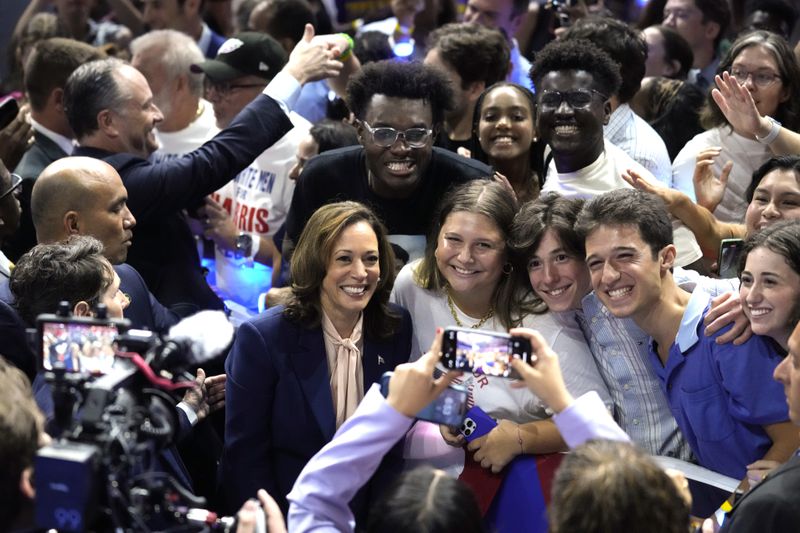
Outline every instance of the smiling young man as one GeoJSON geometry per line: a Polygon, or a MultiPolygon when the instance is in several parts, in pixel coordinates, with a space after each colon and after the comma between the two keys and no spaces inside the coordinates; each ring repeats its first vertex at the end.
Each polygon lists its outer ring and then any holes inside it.
{"type": "Polygon", "coordinates": [[[492,175],[491,169],[484,164],[432,146],[434,138],[442,123],[445,112],[450,108],[452,95],[446,80],[436,69],[420,64],[385,61],[366,65],[358,75],[350,80],[347,90],[348,104],[356,119],[360,146],[330,151],[313,158],[304,168],[302,178],[296,186],[287,220],[283,251],[288,257],[308,218],[322,205],[336,201],[355,200],[370,206],[386,225],[392,241],[407,250],[412,258],[421,257],[430,220],[443,193],[453,185],[492,175]]]}
{"type": "Polygon", "coordinates": [[[765,338],[754,336],[741,345],[717,344],[715,339],[726,330],[710,336],[704,334],[703,320],[709,308],[709,295],[698,288],[690,294],[678,286],[671,271],[675,263],[676,250],[672,242],[672,230],[665,207],[657,197],[633,190],[618,190],[598,197],[586,204],[579,216],[576,229],[585,240],[586,260],[595,294],[615,317],[630,318],[650,336],[650,360],[680,428],[701,465],[737,479],[743,478],[748,465],[759,459],[786,460],[799,443],[798,437],[788,420],[782,389],[770,378],[781,358],[765,338]]]}
{"type": "MultiPolygon", "coordinates": [[[[610,95],[617,93],[621,82],[618,65],[604,52],[590,42],[582,39],[570,39],[551,43],[539,53],[531,77],[538,90],[537,95],[538,108],[537,123],[539,137],[549,145],[553,158],[546,170],[546,180],[541,192],[553,191],[567,197],[589,199],[606,192],[631,186],[620,177],[629,168],[641,173],[645,180],[651,182],[657,181],[653,174],[604,137],[604,127],[611,114],[610,95]]],[[[678,266],[686,266],[700,259],[702,255],[692,233],[676,221],[676,244],[678,248],[678,266]]]]}

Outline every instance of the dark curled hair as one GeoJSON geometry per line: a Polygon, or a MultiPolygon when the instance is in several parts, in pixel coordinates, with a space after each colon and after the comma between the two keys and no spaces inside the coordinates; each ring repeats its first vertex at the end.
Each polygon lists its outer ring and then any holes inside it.
{"type": "Polygon", "coordinates": [[[689,506],[679,493],[675,484],[656,462],[632,444],[606,440],[593,440],[576,448],[565,457],[556,473],[552,488],[552,498],[548,513],[550,533],[685,533],[689,528],[689,506]]]}
{"type": "MultiPolygon", "coordinates": [[[[506,244],[510,235],[517,204],[512,194],[503,186],[495,182],[483,180],[474,180],[452,189],[444,196],[433,219],[428,237],[424,256],[414,272],[414,280],[417,285],[427,290],[443,291],[448,283],[438,268],[435,254],[439,243],[440,232],[447,218],[451,213],[464,212],[483,215],[494,223],[506,244]]],[[[526,273],[515,267],[510,275],[502,275],[493,294],[491,303],[500,322],[507,328],[513,327],[528,313],[535,311],[519,292],[520,283],[517,277],[526,273]]],[[[510,249],[506,246],[506,261],[513,266],[518,262],[510,249]]]]}
{"type": "MultiPolygon", "coordinates": [[[[727,53],[721,61],[717,70],[718,75],[730,69],[734,61],[743,50],[749,47],[758,45],[763,47],[771,53],[777,65],[783,86],[789,97],[785,102],[780,103],[774,117],[787,128],[797,132],[800,128],[800,100],[797,96],[800,92],[800,64],[792,49],[785,39],[776,33],[760,30],[747,33],[738,38],[731,46],[727,53]]],[[[706,99],[706,105],[701,116],[702,125],[708,129],[728,124],[728,122],[709,92],[706,99]]]]}
{"type": "Polygon", "coordinates": [[[700,112],[703,107],[705,98],[704,92],[694,85],[682,80],[659,77],[648,79],[642,86],[632,102],[635,112],[647,121],[665,142],[670,159],[673,160],[684,146],[696,135],[704,131],[700,123],[700,112]]]}
{"type": "Polygon", "coordinates": [[[103,293],[113,281],[113,269],[103,255],[103,244],[93,237],[75,235],[61,243],[39,244],[21,257],[12,272],[9,285],[16,300],[15,305],[22,319],[29,324],[34,324],[37,316],[43,313],[55,313],[61,300],[69,302],[71,310],[81,300],[92,306],[99,301],[103,293]]]}
{"type": "Polygon", "coordinates": [[[567,253],[581,260],[585,257],[585,243],[575,230],[575,224],[579,214],[584,205],[584,200],[576,198],[566,198],[555,192],[548,192],[541,195],[538,199],[524,204],[515,217],[513,223],[509,245],[519,257],[527,261],[535,254],[547,230],[552,230],[556,235],[567,253]]]}
{"type": "Polygon", "coordinates": [[[655,195],[632,189],[618,189],[598,196],[588,202],[583,208],[578,217],[576,224],[576,230],[583,241],[601,226],[631,226],[637,228],[642,239],[650,248],[654,259],[664,247],[673,243],[673,233],[669,214],[663,201],[655,195]]]}
{"type": "Polygon", "coordinates": [[[588,17],[580,19],[563,35],[561,39],[584,39],[591,42],[605,52],[618,66],[621,77],[621,84],[617,92],[618,98],[622,104],[630,101],[639,89],[642,80],[645,74],[645,65],[648,51],[646,43],[642,35],[623,22],[612,18],[588,17]]]}
{"type": "Polygon", "coordinates": [[[334,149],[358,144],[358,138],[356,129],[351,125],[340,120],[325,119],[315,124],[310,128],[309,133],[317,144],[319,153],[334,149]]]}
{"type": "Polygon", "coordinates": [[[462,80],[462,89],[472,82],[484,82],[487,87],[506,78],[509,68],[510,49],[507,39],[499,30],[466,23],[451,23],[437,29],[429,35],[427,42],[428,50],[436,49],[441,57],[458,73],[462,80]]]}
{"type": "MultiPolygon", "coordinates": [[[[779,221],[748,237],[745,242],[739,260],[739,269],[740,273],[744,271],[748,255],[757,248],[762,247],[782,257],[786,263],[796,274],[800,275],[800,219],[779,221]]],[[[796,301],[793,306],[788,325],[792,330],[800,321],[800,301],[796,301]]]]}
{"type": "Polygon", "coordinates": [[[570,70],[583,70],[592,75],[597,90],[606,96],[610,96],[617,93],[621,84],[621,79],[618,66],[608,55],[589,41],[582,39],[554,40],[536,54],[530,73],[530,77],[534,85],[538,87],[545,76],[550,72],[570,70]]]}
{"type": "Polygon", "coordinates": [[[373,95],[379,94],[389,97],[427,101],[431,107],[434,128],[442,123],[445,112],[452,108],[453,95],[447,80],[438,70],[419,63],[405,63],[388,60],[367,64],[349,82],[347,88],[347,103],[356,118],[363,120],[373,95]]]}
{"type": "Polygon", "coordinates": [[[800,156],[796,155],[785,155],[771,158],[760,166],[753,174],[751,182],[746,191],[745,196],[748,203],[752,202],[755,191],[765,176],[775,170],[782,170],[793,171],[799,184],[800,182],[800,156]]]}
{"type": "Polygon", "coordinates": [[[393,250],[387,238],[387,230],[370,209],[358,202],[346,201],[323,205],[310,217],[299,239],[291,259],[292,295],[284,311],[286,317],[310,328],[317,327],[320,323],[322,310],[320,300],[320,292],[328,267],[335,243],[345,229],[363,220],[371,226],[377,237],[380,275],[375,292],[363,312],[363,330],[368,337],[379,339],[388,338],[396,331],[401,318],[390,310],[388,301],[395,277],[395,262],[393,250]]]}
{"type": "Polygon", "coordinates": [[[368,522],[367,531],[385,533],[485,533],[483,521],[475,496],[469,488],[460,481],[449,476],[442,471],[427,467],[421,467],[411,471],[403,473],[394,485],[371,511],[368,522]]]}

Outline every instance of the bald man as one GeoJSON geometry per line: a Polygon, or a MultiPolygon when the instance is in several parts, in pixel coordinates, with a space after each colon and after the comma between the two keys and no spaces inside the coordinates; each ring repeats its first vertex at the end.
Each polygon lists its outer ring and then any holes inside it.
{"type": "Polygon", "coordinates": [[[66,157],[49,164],[41,174],[34,185],[31,197],[31,214],[39,243],[59,242],[74,234],[94,236],[104,244],[104,256],[112,263],[121,280],[120,289],[130,297],[130,304],[124,315],[137,327],[144,327],[158,331],[164,331],[179,320],[177,315],[163,307],[149,291],[138,272],[132,267],[124,263],[133,238],[133,230],[137,222],[127,206],[128,194],[117,171],[110,165],[102,160],[89,157],[66,157]]]}

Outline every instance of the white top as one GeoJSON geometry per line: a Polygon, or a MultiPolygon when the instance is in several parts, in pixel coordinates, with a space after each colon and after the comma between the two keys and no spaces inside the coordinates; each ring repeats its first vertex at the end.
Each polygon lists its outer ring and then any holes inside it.
{"type": "Polygon", "coordinates": [[[716,158],[713,167],[714,174],[719,176],[726,161],[733,161],[733,166],[722,201],[714,211],[714,215],[723,222],[742,223],[748,205],[744,194],[752,179],[753,172],[773,156],[768,146],[735,133],[730,127],[724,126],[711,129],[697,135],[685,145],[676,157],[672,165],[673,187],[687,194],[692,200],[696,200],[692,178],[698,153],[704,149],[716,146],[723,148],[720,156],[716,158]]]}
{"type": "Polygon", "coordinates": [[[181,130],[167,133],[155,130],[156,138],[160,146],[158,150],[151,155],[150,160],[155,163],[169,159],[176,158],[193,151],[219,132],[211,103],[201,99],[199,104],[202,108],[201,113],[189,126],[181,130]]]}
{"type": "MultiPolygon", "coordinates": [[[[541,192],[555,191],[566,197],[590,199],[601,194],[618,189],[631,187],[621,176],[625,170],[631,169],[637,172],[646,180],[653,183],[659,183],[653,174],[616,146],[605,139],[605,150],[593,163],[577,171],[569,173],[558,173],[554,158],[547,169],[547,177],[541,192]]],[[[676,266],[686,266],[701,258],[702,253],[693,234],[679,221],[673,217],[672,222],[674,237],[674,243],[677,249],[676,266]]]]}
{"type": "Polygon", "coordinates": [[[622,150],[647,169],[661,182],[666,186],[671,186],[672,178],[671,162],[667,148],[661,136],[643,119],[634,113],[626,102],[620,105],[611,115],[608,124],[604,126],[604,135],[606,139],[622,150]]]}
{"type": "MultiPolygon", "coordinates": [[[[595,389],[606,404],[611,405],[611,399],[580,329],[575,322],[562,321],[555,314],[547,313],[538,315],[529,315],[523,319],[522,326],[538,330],[558,354],[568,390],[576,397],[595,389]]],[[[436,328],[457,325],[449,309],[445,294],[420,288],[412,279],[412,271],[420,262],[416,261],[403,267],[396,280],[390,300],[406,308],[412,316],[413,330],[411,360],[416,360],[429,348],[435,336],[436,328]]],[[[474,375],[468,372],[462,378],[462,382],[468,389],[472,403],[479,406],[493,418],[510,420],[516,423],[524,423],[548,418],[553,414],[545,404],[526,388],[517,389],[511,387],[512,379],[474,375]]],[[[496,316],[484,323],[481,329],[499,332],[507,332],[496,316]]],[[[479,321],[468,316],[455,306],[459,321],[467,328],[479,321]]]]}

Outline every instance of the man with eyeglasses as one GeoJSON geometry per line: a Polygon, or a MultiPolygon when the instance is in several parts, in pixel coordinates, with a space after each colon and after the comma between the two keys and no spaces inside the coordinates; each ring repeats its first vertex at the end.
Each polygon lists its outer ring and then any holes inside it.
{"type": "Polygon", "coordinates": [[[445,78],[438,70],[421,64],[384,61],[366,65],[359,74],[351,79],[347,88],[347,103],[355,118],[360,145],[326,152],[311,159],[304,168],[302,178],[296,186],[287,220],[283,251],[288,258],[306,222],[317,208],[331,202],[347,200],[359,201],[371,207],[387,227],[391,240],[406,250],[412,259],[422,256],[425,245],[425,235],[438,202],[451,186],[475,179],[492,176],[492,169],[484,164],[432,146],[434,136],[440,129],[445,113],[451,106],[452,93],[445,78]]]}
{"type": "Polygon", "coordinates": [[[342,73],[342,62],[337,59],[347,47],[346,40],[333,36],[313,37],[313,28],[309,25],[303,40],[294,50],[287,64],[227,128],[197,149],[183,157],[154,164],[146,159],[158,146],[152,130],[164,117],[155,104],[146,79],[133,67],[115,59],[87,63],[78,68],[67,81],[64,100],[69,122],[81,146],[73,154],[103,159],[118,171],[128,192],[130,210],[138,221],[137,236],[129,251],[128,260],[140,273],[158,300],[180,315],[189,314],[201,309],[221,309],[224,305],[206,282],[194,241],[182,211],[202,203],[204,198],[232,179],[258,155],[293,127],[284,110],[294,102],[303,82],[342,73]]]}
{"type": "Polygon", "coordinates": [[[663,25],[673,28],[688,42],[692,49],[693,55],[693,67],[690,71],[687,80],[704,90],[710,90],[713,86],[714,75],[720,62],[721,55],[719,49],[720,43],[725,36],[731,19],[731,12],[728,0],[667,0],[663,13],[663,25]]]}
{"type": "MultiPolygon", "coordinates": [[[[538,113],[537,122],[539,137],[549,145],[552,156],[546,170],[546,179],[542,192],[553,191],[568,197],[590,198],[615,189],[631,187],[621,176],[630,168],[652,183],[657,181],[653,174],[619,148],[604,138],[603,126],[608,122],[611,112],[609,95],[617,93],[621,82],[619,68],[608,55],[589,41],[581,39],[568,39],[551,42],[537,56],[537,61],[531,72],[531,78],[537,88],[538,113]]],[[[687,266],[699,260],[702,254],[691,232],[676,221],[675,241],[678,251],[678,265],[687,266]]]]}
{"type": "MultiPolygon", "coordinates": [[[[290,205],[295,183],[289,176],[299,144],[308,133],[311,123],[293,111],[287,114],[294,127],[258,156],[231,181],[208,197],[199,213],[205,224],[204,236],[214,241],[217,285],[224,290],[236,301],[248,307],[256,308],[258,295],[268,290],[271,285],[267,276],[250,276],[253,261],[268,265],[279,265],[280,259],[272,239],[284,222],[290,205]]],[[[215,58],[193,65],[191,71],[205,74],[205,92],[207,100],[212,104],[217,127],[226,128],[241,110],[261,91],[286,62],[287,55],[280,43],[265,33],[253,32],[242,32],[225,42],[215,58]]]]}

